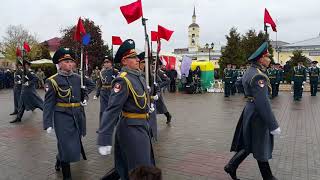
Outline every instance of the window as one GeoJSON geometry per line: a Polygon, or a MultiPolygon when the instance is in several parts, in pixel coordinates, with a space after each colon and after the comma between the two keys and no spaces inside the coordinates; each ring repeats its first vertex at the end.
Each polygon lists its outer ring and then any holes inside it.
{"type": "Polygon", "coordinates": [[[192,38],[196,37],[195,36],[195,34],[192,34],[192,38]]]}

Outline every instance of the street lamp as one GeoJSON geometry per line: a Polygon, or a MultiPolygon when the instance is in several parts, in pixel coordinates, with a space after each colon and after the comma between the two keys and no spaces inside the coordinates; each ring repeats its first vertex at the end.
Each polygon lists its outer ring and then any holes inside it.
{"type": "Polygon", "coordinates": [[[209,52],[209,60],[211,60],[210,57],[210,50],[214,48],[214,43],[211,43],[211,44],[210,48],[208,43],[206,43],[205,46],[206,50],[207,48],[209,52]]]}

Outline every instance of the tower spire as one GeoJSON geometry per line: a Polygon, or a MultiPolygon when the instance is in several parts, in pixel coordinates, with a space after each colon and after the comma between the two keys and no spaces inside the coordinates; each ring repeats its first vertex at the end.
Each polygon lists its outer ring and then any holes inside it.
{"type": "Polygon", "coordinates": [[[193,17],[196,17],[195,11],[195,7],[194,5],[193,17]]]}

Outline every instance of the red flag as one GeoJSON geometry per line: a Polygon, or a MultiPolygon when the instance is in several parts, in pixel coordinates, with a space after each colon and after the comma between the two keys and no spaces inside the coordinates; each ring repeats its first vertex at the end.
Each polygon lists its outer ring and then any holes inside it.
{"type": "Polygon", "coordinates": [[[151,31],[151,41],[157,41],[158,39],[158,32],[156,31],[151,31]]]}
{"type": "Polygon", "coordinates": [[[74,40],[77,41],[81,42],[81,37],[86,34],[85,27],[84,29],[83,23],[81,18],[79,18],[78,23],[76,27],[76,30],[74,34],[74,40]]]}
{"type": "Polygon", "coordinates": [[[19,47],[17,47],[16,50],[16,56],[18,57],[22,57],[22,53],[19,47]]]}
{"type": "Polygon", "coordinates": [[[158,36],[159,40],[161,38],[167,40],[165,41],[169,41],[170,38],[174,31],[169,30],[159,25],[158,26],[158,36]]]}
{"type": "Polygon", "coordinates": [[[276,25],[269,13],[267,9],[265,8],[264,20],[264,24],[268,23],[269,24],[271,25],[273,31],[276,32],[277,32],[276,25]]]}
{"type": "Polygon", "coordinates": [[[23,47],[24,49],[28,54],[31,50],[29,44],[26,42],[24,42],[23,47]]]}
{"type": "Polygon", "coordinates": [[[142,7],[142,5],[141,0],[137,0],[137,1],[127,5],[119,7],[128,24],[132,23],[133,22],[143,16],[142,7]]]}
{"type": "Polygon", "coordinates": [[[122,43],[122,41],[120,37],[118,36],[112,36],[112,45],[121,45],[122,43]]]}

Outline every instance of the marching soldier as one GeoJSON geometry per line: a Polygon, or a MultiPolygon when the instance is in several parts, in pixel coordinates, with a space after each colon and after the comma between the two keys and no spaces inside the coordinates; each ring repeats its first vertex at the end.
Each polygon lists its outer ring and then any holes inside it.
{"type": "Polygon", "coordinates": [[[319,76],[320,74],[320,69],[316,66],[318,62],[316,61],[312,61],[312,64],[308,71],[309,72],[310,86],[311,96],[316,96],[318,87],[319,76]]]}
{"type": "Polygon", "coordinates": [[[277,180],[272,174],[271,169],[269,165],[268,160],[272,158],[273,144],[273,139],[275,134],[280,134],[281,130],[276,120],[271,108],[268,96],[268,88],[271,88],[270,85],[269,79],[264,72],[269,65],[270,61],[268,50],[268,43],[264,42],[248,59],[252,64],[250,68],[247,70],[242,79],[242,83],[245,93],[248,97],[247,102],[241,115],[235,132],[231,148],[231,151],[235,151],[236,153],[224,168],[224,169],[234,180],[238,180],[236,173],[237,169],[243,160],[251,153],[257,161],[262,176],[264,180],[277,180]]]}
{"type": "Polygon", "coordinates": [[[277,80],[276,89],[275,94],[276,92],[275,96],[278,96],[279,91],[279,87],[282,82],[283,82],[284,74],[284,70],[280,67],[280,63],[276,63],[275,65],[275,69],[278,71],[277,76],[277,80]]]}
{"type": "Polygon", "coordinates": [[[24,75],[22,79],[22,84],[21,93],[20,97],[19,102],[18,112],[15,120],[9,122],[12,123],[21,122],[21,120],[25,110],[30,111],[30,110],[34,111],[37,108],[43,110],[43,101],[36,91],[36,87],[38,82],[38,78],[31,68],[30,67],[31,63],[27,60],[23,60],[24,68],[24,75]]]}
{"type": "Polygon", "coordinates": [[[70,162],[76,162],[80,160],[80,153],[86,159],[81,140],[86,134],[86,123],[85,114],[83,106],[85,106],[88,98],[88,94],[94,89],[95,85],[92,81],[85,78],[82,80],[86,89],[81,89],[81,76],[73,72],[75,61],[75,53],[71,50],[67,48],[60,48],[55,53],[53,57],[53,63],[59,65],[58,73],[52,76],[46,80],[45,88],[46,92],[45,96],[43,118],[43,128],[50,134],[53,128],[54,128],[57,140],[58,149],[58,153],[56,157],[56,163],[55,168],[58,172],[62,167],[63,180],[71,180],[70,162]]]}
{"type": "Polygon", "coordinates": [[[300,101],[302,97],[303,89],[303,85],[305,84],[306,78],[306,69],[303,65],[303,62],[299,61],[298,64],[298,66],[295,66],[293,69],[293,78],[292,78],[294,85],[294,100],[296,101],[300,101]]]}
{"type": "Polygon", "coordinates": [[[238,70],[236,69],[236,65],[234,64],[232,64],[232,82],[231,89],[231,93],[233,96],[236,92],[236,88],[235,84],[238,78],[238,70]]]}
{"type": "MultiPolygon", "coordinates": [[[[156,102],[156,108],[157,114],[163,114],[165,115],[167,119],[166,124],[170,124],[171,122],[172,117],[171,114],[168,110],[165,104],[162,92],[161,90],[159,98],[156,102]]],[[[159,78],[158,84],[160,88],[160,90],[166,87],[170,84],[170,79],[163,70],[159,69],[157,73],[157,74],[159,78]]]]}
{"type": "Polygon", "coordinates": [[[98,86],[97,94],[100,96],[100,110],[99,123],[100,125],[101,121],[102,114],[105,110],[106,109],[108,104],[109,98],[111,91],[111,83],[119,73],[119,72],[117,69],[113,68],[111,59],[113,58],[109,57],[106,57],[104,61],[103,68],[99,73],[99,77],[97,80],[99,85],[98,86]]]}
{"type": "Polygon", "coordinates": [[[20,60],[17,60],[16,67],[17,68],[15,73],[14,74],[14,86],[13,90],[14,94],[14,111],[9,115],[16,115],[18,113],[18,109],[20,102],[19,103],[21,93],[22,85],[23,71],[22,64],[20,60]]]}
{"type": "Polygon", "coordinates": [[[271,92],[268,92],[271,94],[271,98],[272,98],[276,97],[276,93],[278,81],[277,76],[278,78],[278,72],[275,68],[274,65],[275,64],[271,62],[270,67],[271,68],[267,69],[267,75],[270,81],[271,87],[271,92]]]}
{"type": "Polygon", "coordinates": [[[129,172],[138,167],[143,166],[150,166],[154,168],[155,164],[150,135],[149,116],[149,110],[147,102],[148,91],[144,76],[142,74],[139,69],[139,61],[135,49],[135,44],[133,40],[127,39],[119,48],[114,59],[115,63],[122,63],[123,67],[119,75],[114,79],[107,109],[103,113],[99,130],[98,141],[99,148],[98,148],[100,155],[107,155],[111,153],[113,132],[116,125],[115,135],[114,150],[115,167],[122,180],[129,180],[129,172]]]}
{"type": "Polygon", "coordinates": [[[229,62],[227,65],[227,68],[224,69],[224,79],[223,77],[224,85],[224,91],[225,97],[229,97],[231,93],[232,89],[233,81],[233,70],[231,69],[231,65],[229,62]]]}

